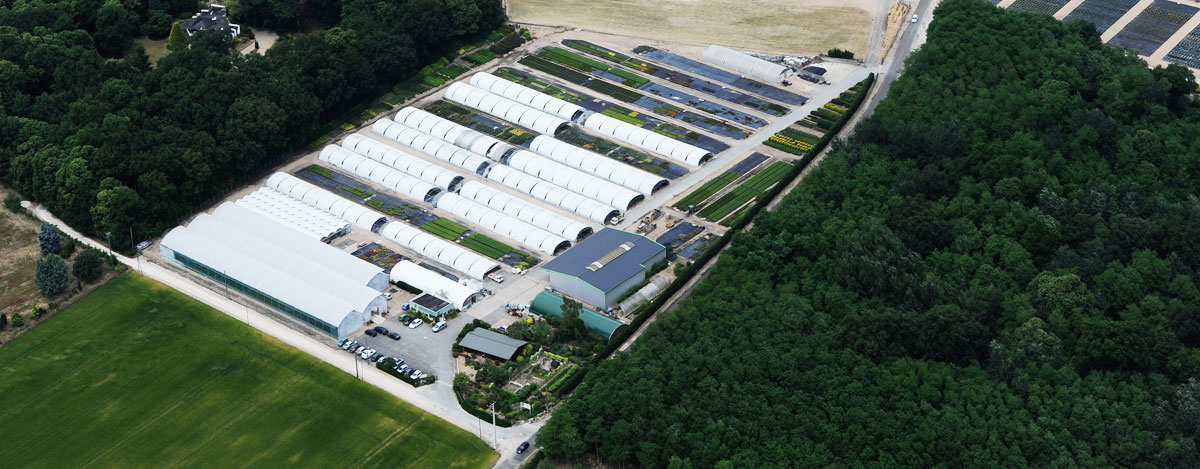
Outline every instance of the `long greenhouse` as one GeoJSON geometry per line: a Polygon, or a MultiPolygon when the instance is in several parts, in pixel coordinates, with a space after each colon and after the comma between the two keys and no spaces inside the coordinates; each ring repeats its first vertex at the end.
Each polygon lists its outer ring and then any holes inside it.
{"type": "Polygon", "coordinates": [[[773,83],[778,83],[788,77],[792,72],[790,68],[761,59],[741,52],[717,45],[709,45],[702,54],[702,60],[737,72],[744,75],[764,80],[773,83]]]}
{"type": "Polygon", "coordinates": [[[569,127],[568,122],[564,119],[530,107],[502,96],[484,90],[463,82],[457,82],[450,85],[445,92],[446,99],[500,118],[541,134],[555,135],[569,127]]]}
{"type": "Polygon", "coordinates": [[[347,336],[366,323],[372,313],[387,312],[387,303],[381,292],[388,285],[388,276],[379,268],[234,203],[225,202],[211,214],[202,214],[187,225],[174,228],[162,240],[160,248],[164,257],[264,303],[331,336],[347,336]]]}
{"type": "Polygon", "coordinates": [[[685,143],[602,114],[592,114],[585,119],[584,126],[601,134],[635,146],[693,166],[700,166],[713,157],[712,153],[698,147],[685,143]]]}
{"type": "Polygon", "coordinates": [[[276,172],[267,179],[266,185],[272,188],[327,212],[349,222],[356,227],[373,232],[378,231],[387,221],[387,217],[383,214],[354,203],[326,190],[288,174],[280,172],[276,172]]]}
{"type": "Polygon", "coordinates": [[[470,84],[479,88],[515,101],[543,112],[552,114],[568,121],[575,121],[584,115],[585,110],[577,105],[532,89],[511,81],[503,79],[486,72],[477,72],[469,80],[470,84]]]}
{"type": "Polygon", "coordinates": [[[451,191],[456,191],[458,186],[463,180],[463,176],[417,157],[391,147],[383,142],[357,134],[351,134],[342,140],[341,147],[347,150],[372,159],[378,161],[444,190],[451,191]]]}
{"type": "Polygon", "coordinates": [[[584,171],[646,195],[650,195],[670,184],[667,179],[619,162],[604,156],[559,140],[549,136],[542,135],[534,138],[530,143],[530,149],[552,160],[584,171]]]}

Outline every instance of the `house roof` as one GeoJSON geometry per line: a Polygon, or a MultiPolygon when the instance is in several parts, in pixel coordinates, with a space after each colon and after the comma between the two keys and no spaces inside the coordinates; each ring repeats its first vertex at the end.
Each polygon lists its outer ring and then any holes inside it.
{"type": "Polygon", "coordinates": [[[609,291],[642,270],[650,267],[644,263],[667,249],[662,245],[643,236],[611,228],[604,228],[576,245],[558,257],[545,264],[542,269],[575,277],[602,291],[609,291]]]}
{"type": "Polygon", "coordinates": [[[483,329],[474,329],[465,336],[460,343],[462,347],[507,360],[512,358],[519,348],[527,344],[526,341],[514,339],[494,331],[483,329]]]}
{"type": "Polygon", "coordinates": [[[213,29],[222,30],[228,29],[230,25],[226,11],[223,7],[213,6],[209,10],[198,13],[192,17],[182,22],[181,26],[186,30],[193,31],[213,29]]]}

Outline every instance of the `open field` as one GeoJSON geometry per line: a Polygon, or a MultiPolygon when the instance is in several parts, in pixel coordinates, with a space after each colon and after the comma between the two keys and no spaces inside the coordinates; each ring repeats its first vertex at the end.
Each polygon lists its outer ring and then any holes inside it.
{"type": "MultiPolygon", "coordinates": [[[[0,251],[0,313],[10,313],[15,312],[28,313],[33,304],[42,300],[42,296],[34,284],[34,267],[40,255],[37,239],[39,224],[30,218],[0,208],[0,246],[4,247],[0,251]]],[[[11,192],[0,189],[0,199],[11,192]]]]}
{"type": "Polygon", "coordinates": [[[339,467],[356,466],[485,468],[497,457],[481,440],[281,343],[163,285],[132,273],[120,276],[34,330],[0,349],[0,394],[8,399],[0,414],[0,432],[7,440],[0,447],[0,467],[111,467],[188,466],[339,467]]]}
{"type": "Polygon", "coordinates": [[[513,21],[545,25],[559,25],[665,41],[707,45],[714,42],[731,47],[763,52],[802,54],[822,53],[834,47],[850,50],[865,56],[875,13],[875,2],[867,0],[758,0],[751,2],[736,0],[663,0],[652,2],[625,0],[508,0],[508,14],[513,21]]]}
{"type": "Polygon", "coordinates": [[[144,47],[151,64],[155,64],[169,53],[167,46],[167,39],[153,40],[143,36],[134,39],[134,47],[140,45],[144,47]]]}

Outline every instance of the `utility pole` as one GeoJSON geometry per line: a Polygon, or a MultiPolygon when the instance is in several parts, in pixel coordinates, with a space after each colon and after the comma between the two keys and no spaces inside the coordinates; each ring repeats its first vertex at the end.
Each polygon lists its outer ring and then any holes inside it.
{"type": "Polygon", "coordinates": [[[497,449],[499,449],[497,434],[496,425],[496,419],[494,407],[496,402],[492,402],[490,407],[492,416],[493,430],[493,435],[494,443],[497,449]]]}

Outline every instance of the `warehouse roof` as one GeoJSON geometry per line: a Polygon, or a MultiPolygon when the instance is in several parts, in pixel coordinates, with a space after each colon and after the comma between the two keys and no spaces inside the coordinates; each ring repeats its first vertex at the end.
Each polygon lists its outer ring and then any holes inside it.
{"type": "Polygon", "coordinates": [[[462,347],[480,352],[488,355],[506,360],[511,359],[521,347],[528,343],[525,341],[511,338],[502,334],[486,329],[474,329],[465,336],[460,343],[462,347]]]}
{"type": "Polygon", "coordinates": [[[611,228],[604,228],[578,244],[560,256],[541,267],[546,270],[579,278],[593,287],[603,291],[609,291],[641,270],[649,268],[646,262],[665,250],[664,246],[643,236],[611,228]]]}

